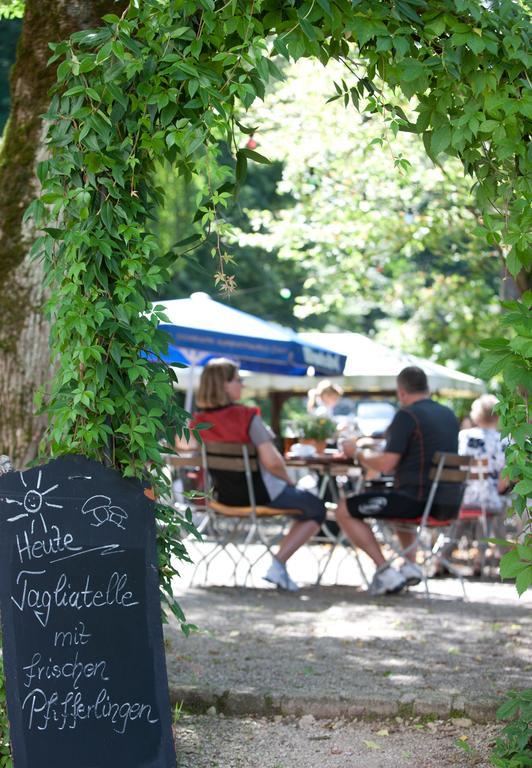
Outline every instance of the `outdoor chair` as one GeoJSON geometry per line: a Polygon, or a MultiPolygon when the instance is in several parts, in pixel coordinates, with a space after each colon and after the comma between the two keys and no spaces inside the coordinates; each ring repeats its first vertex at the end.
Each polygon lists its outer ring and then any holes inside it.
{"type": "Polygon", "coordinates": [[[475,482],[479,487],[480,502],[474,505],[470,504],[463,504],[460,509],[456,534],[456,542],[459,549],[464,532],[470,533],[467,537],[467,550],[472,546],[476,546],[480,554],[480,576],[484,573],[486,562],[487,539],[490,535],[491,525],[494,515],[488,511],[487,505],[489,478],[489,460],[487,456],[480,458],[472,458],[468,482],[475,482]]]}
{"type": "Polygon", "coordinates": [[[342,573],[346,568],[351,574],[357,572],[366,588],[369,587],[370,581],[364,569],[358,550],[353,546],[336,521],[336,504],[326,502],[327,513],[326,518],[317,534],[308,542],[310,551],[314,557],[317,565],[317,576],[315,584],[319,587],[327,572],[327,583],[334,585],[342,584],[342,573]],[[318,554],[313,550],[317,548],[324,549],[323,553],[318,554]],[[355,565],[356,571],[352,570],[355,565]]]}
{"type": "MultiPolygon", "coordinates": [[[[364,473],[360,467],[347,467],[343,464],[332,464],[328,469],[328,473],[322,476],[319,489],[320,498],[324,498],[326,489],[330,487],[330,495],[331,501],[326,502],[327,513],[326,518],[319,531],[308,544],[315,545],[320,545],[325,548],[325,555],[315,557],[317,564],[317,574],[316,585],[320,585],[327,571],[329,582],[335,585],[341,583],[340,575],[345,566],[352,572],[354,558],[356,568],[365,586],[369,587],[369,580],[363,567],[358,550],[352,546],[348,539],[336,521],[336,510],[339,499],[345,496],[347,490],[353,493],[360,493],[364,484],[364,473]],[[331,570],[334,576],[328,575],[331,570]]],[[[311,551],[314,555],[315,546],[311,546],[311,551]]]]}
{"type": "Polygon", "coordinates": [[[268,554],[272,554],[272,548],[282,538],[288,518],[301,514],[299,510],[276,509],[256,503],[256,492],[261,481],[256,448],[251,444],[220,442],[207,442],[202,444],[202,459],[205,487],[206,508],[209,521],[204,538],[212,544],[211,550],[198,559],[192,579],[204,568],[204,580],[207,581],[209,569],[216,558],[223,554],[229,558],[232,568],[233,584],[238,584],[238,576],[244,566],[243,586],[247,583],[255,566],[268,554]],[[235,504],[222,503],[213,496],[221,489],[234,494],[235,504]]]}
{"type": "Polygon", "coordinates": [[[429,476],[431,484],[423,512],[420,517],[409,520],[400,519],[376,521],[385,541],[392,549],[394,554],[390,562],[409,554],[413,549],[417,550],[417,558],[422,570],[426,596],[430,597],[428,581],[428,570],[435,563],[445,566],[450,572],[458,578],[465,598],[466,592],[462,573],[447,558],[444,553],[452,542],[456,541],[455,532],[472,458],[451,453],[435,452],[429,476]],[[389,524],[396,530],[415,532],[415,538],[412,544],[404,549],[400,548],[390,530],[389,524]]]}

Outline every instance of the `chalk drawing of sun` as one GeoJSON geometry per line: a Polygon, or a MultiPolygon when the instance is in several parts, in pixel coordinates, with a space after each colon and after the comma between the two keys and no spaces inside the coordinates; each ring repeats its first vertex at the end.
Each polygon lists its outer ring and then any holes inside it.
{"type": "MultiPolygon", "coordinates": [[[[36,486],[35,488],[28,488],[22,473],[19,473],[22,484],[26,490],[23,501],[9,498],[5,499],[6,503],[11,504],[16,504],[24,507],[25,512],[7,519],[8,522],[13,522],[25,517],[34,516],[38,515],[40,519],[45,533],[47,532],[47,526],[41,510],[43,506],[51,508],[61,509],[63,505],[54,504],[47,501],[44,497],[49,493],[57,488],[58,484],[52,486],[43,491],[40,490],[42,478],[42,471],[39,470],[36,486]]],[[[35,516],[31,523],[31,535],[34,531],[35,516]]]]}

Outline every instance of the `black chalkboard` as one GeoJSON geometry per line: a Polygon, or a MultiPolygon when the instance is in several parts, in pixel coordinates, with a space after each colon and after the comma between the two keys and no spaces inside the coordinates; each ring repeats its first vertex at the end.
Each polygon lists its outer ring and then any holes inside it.
{"type": "Polygon", "coordinates": [[[0,477],[0,601],[8,707],[15,768],[174,768],[176,762],[173,743],[159,599],[153,503],[144,494],[140,482],[122,479],[119,473],[80,456],[68,456],[24,472],[11,472],[0,477]]]}

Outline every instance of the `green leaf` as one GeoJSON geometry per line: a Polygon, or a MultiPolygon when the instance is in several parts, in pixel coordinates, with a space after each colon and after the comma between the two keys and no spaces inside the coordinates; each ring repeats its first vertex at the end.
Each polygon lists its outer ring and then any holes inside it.
{"type": "Polygon", "coordinates": [[[256,162],[269,165],[271,162],[269,159],[253,150],[245,148],[240,149],[238,154],[256,162]]]}
{"type": "Polygon", "coordinates": [[[300,18],[299,23],[302,30],[306,37],[311,41],[317,41],[317,36],[316,31],[313,26],[308,20],[304,18],[300,18]]]}
{"type": "Polygon", "coordinates": [[[236,178],[237,186],[241,186],[245,179],[247,175],[247,158],[240,149],[237,153],[237,158],[235,174],[236,178]]]}
{"type": "Polygon", "coordinates": [[[282,36],[277,36],[274,40],[273,45],[274,49],[287,60],[291,57],[286,43],[282,36]]]}
{"type": "Polygon", "coordinates": [[[411,5],[416,5],[410,0],[395,0],[396,7],[400,14],[411,22],[415,24],[422,25],[423,21],[421,17],[415,12],[411,5]]]}
{"type": "Polygon", "coordinates": [[[445,15],[441,15],[436,18],[425,24],[424,32],[432,36],[439,36],[445,31],[446,27],[445,15]]]}
{"type": "Polygon", "coordinates": [[[509,271],[512,276],[516,277],[524,266],[521,261],[518,253],[516,249],[512,248],[510,252],[506,258],[506,264],[509,271]]]}
{"type": "Polygon", "coordinates": [[[517,544],[516,548],[518,555],[522,561],[527,561],[532,563],[532,546],[524,544],[517,544]]]}
{"type": "Polygon", "coordinates": [[[496,714],[497,720],[504,720],[512,717],[518,706],[513,698],[509,699],[502,703],[497,710],[496,714]]]}
{"type": "Polygon", "coordinates": [[[499,125],[497,121],[492,119],[488,119],[480,122],[479,130],[486,133],[490,133],[494,131],[499,125]]]}
{"type": "Polygon", "coordinates": [[[525,390],[529,391],[532,390],[532,371],[528,365],[512,355],[512,359],[506,363],[502,371],[504,380],[507,385],[514,389],[521,387],[525,390]]]}
{"type": "Polygon", "coordinates": [[[235,120],[236,123],[239,128],[243,133],[247,135],[251,135],[255,134],[258,130],[258,127],[248,127],[243,124],[237,120],[235,120]]]}
{"type": "Polygon", "coordinates": [[[519,595],[522,595],[532,584],[532,566],[528,566],[518,574],[516,578],[516,589],[519,595]]]}
{"type": "Polygon", "coordinates": [[[393,40],[393,46],[399,55],[400,56],[406,56],[410,49],[410,40],[405,37],[399,37],[395,36],[393,40]]]}
{"type": "Polygon", "coordinates": [[[467,45],[473,53],[478,54],[485,50],[486,44],[484,40],[479,36],[473,33],[468,35],[466,42],[467,45]]]}
{"type": "Polygon", "coordinates": [[[424,64],[417,60],[410,58],[403,61],[400,66],[400,70],[402,74],[402,79],[407,82],[411,82],[426,75],[426,70],[424,64]]]}
{"type": "Polygon", "coordinates": [[[332,17],[332,12],[329,0],[317,0],[318,5],[322,8],[328,16],[332,17]]]}
{"type": "Polygon", "coordinates": [[[178,248],[182,248],[190,245],[199,243],[203,239],[201,234],[194,234],[174,243],[171,250],[178,248]]]}
{"type": "Polygon", "coordinates": [[[520,495],[525,496],[532,494],[532,480],[528,479],[524,479],[519,481],[514,488],[514,492],[520,495]]]}
{"type": "Polygon", "coordinates": [[[528,359],[532,359],[532,339],[520,337],[516,337],[510,341],[509,345],[512,350],[522,356],[528,359]]]}
{"type": "Polygon", "coordinates": [[[484,357],[480,364],[478,374],[481,378],[489,379],[502,370],[507,362],[513,357],[511,352],[500,351],[502,352],[496,352],[490,353],[484,357]]]}
{"type": "Polygon", "coordinates": [[[112,42],[110,41],[103,45],[96,55],[95,62],[97,65],[101,64],[109,58],[112,52],[112,42]]]}
{"type": "Polygon", "coordinates": [[[71,68],[71,62],[68,60],[66,60],[61,63],[57,69],[57,77],[58,81],[62,81],[70,74],[71,68]]]}
{"type": "Polygon", "coordinates": [[[515,549],[503,555],[500,562],[500,574],[502,578],[516,578],[527,565],[520,561],[517,551],[515,549]]]}
{"type": "Polygon", "coordinates": [[[490,350],[508,350],[509,343],[507,339],[500,337],[496,337],[498,338],[486,339],[479,342],[480,347],[490,350]]]}
{"type": "Polygon", "coordinates": [[[440,127],[433,132],[431,140],[431,149],[434,156],[436,156],[447,148],[450,144],[452,135],[450,126],[448,124],[440,127]]]}

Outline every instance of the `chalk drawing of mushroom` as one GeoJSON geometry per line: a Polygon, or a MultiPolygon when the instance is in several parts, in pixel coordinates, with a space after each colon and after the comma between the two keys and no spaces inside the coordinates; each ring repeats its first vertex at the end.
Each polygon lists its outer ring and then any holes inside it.
{"type": "Polygon", "coordinates": [[[105,523],[109,522],[121,529],[125,529],[124,523],[128,516],[126,512],[120,507],[112,504],[110,497],[103,495],[94,495],[85,501],[82,507],[82,514],[87,514],[92,513],[95,521],[91,523],[92,526],[99,527],[105,523]]]}
{"type": "MultiPolygon", "coordinates": [[[[43,507],[62,509],[62,505],[52,503],[43,498],[48,494],[57,488],[58,484],[52,486],[43,491],[40,490],[42,479],[42,471],[39,469],[36,488],[29,488],[22,473],[19,473],[22,484],[26,491],[23,501],[10,498],[5,499],[6,503],[23,506],[24,512],[7,519],[8,522],[14,522],[22,518],[37,515],[39,516],[45,533],[47,532],[47,528],[45,520],[41,511],[43,507]]],[[[34,532],[35,517],[31,523],[31,534],[35,533],[34,532]]]]}

